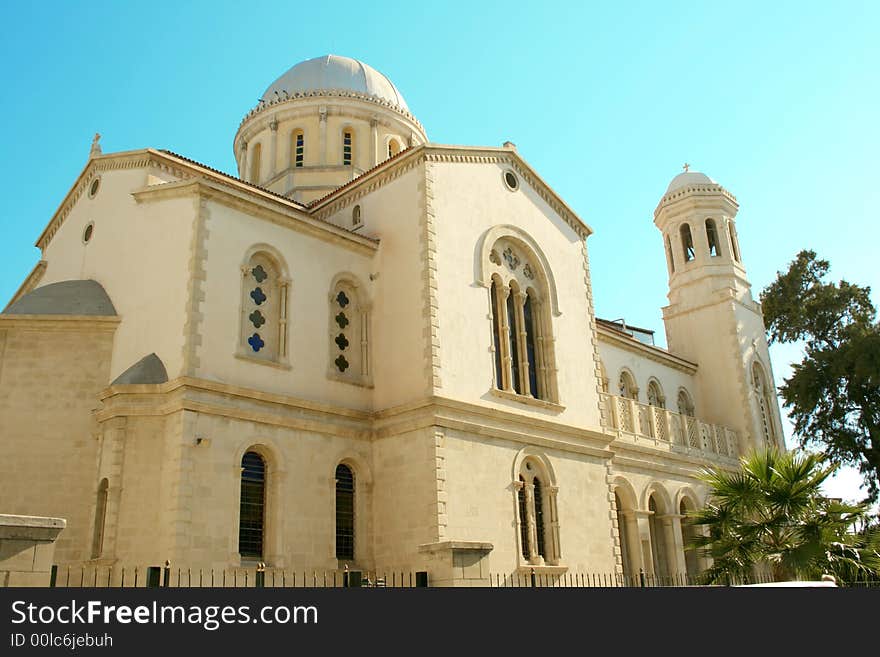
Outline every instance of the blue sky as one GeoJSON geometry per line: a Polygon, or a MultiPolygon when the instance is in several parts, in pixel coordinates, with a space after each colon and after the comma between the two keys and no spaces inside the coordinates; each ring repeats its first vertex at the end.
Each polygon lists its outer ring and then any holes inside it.
{"type": "MultiPolygon", "coordinates": [[[[667,184],[685,161],[727,187],[739,199],[738,233],[755,296],[801,248],[813,248],[832,263],[832,275],[880,289],[880,269],[877,265],[880,129],[880,3],[872,2],[632,2],[628,3],[400,2],[78,2],[6,3],[0,23],[0,59],[3,63],[0,110],[4,132],[0,174],[3,186],[0,297],[4,305],[39,258],[34,242],[85,163],[93,133],[101,132],[104,151],[164,147],[233,173],[232,138],[242,117],[274,79],[298,61],[329,53],[360,58],[391,77],[435,143],[499,145],[508,139],[595,231],[589,243],[597,314],[656,330],[662,344],[661,306],[666,304],[667,278],[662,242],[651,215],[667,184]]],[[[772,351],[778,383],[799,351],[792,347],[772,351]]],[[[831,487],[836,495],[858,496],[851,474],[831,487]]]]}

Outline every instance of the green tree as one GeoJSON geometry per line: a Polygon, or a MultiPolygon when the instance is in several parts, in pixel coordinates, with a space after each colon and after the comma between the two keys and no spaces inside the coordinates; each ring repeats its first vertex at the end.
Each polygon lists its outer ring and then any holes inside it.
{"type": "Polygon", "coordinates": [[[779,272],[776,279],[759,295],[771,342],[791,343],[803,341],[805,348],[804,360],[793,366],[793,372],[780,388],[785,407],[794,422],[794,430],[802,446],[819,446],[835,462],[856,466],[861,473],[870,499],[876,500],[880,491],[880,325],[876,321],[876,310],[870,300],[870,289],[846,282],[828,283],[823,280],[829,269],[829,262],[817,258],[816,252],[804,250],[799,253],[786,272],[779,272]]]}
{"type": "Polygon", "coordinates": [[[775,581],[819,579],[823,574],[833,574],[840,580],[872,579],[880,576],[880,532],[874,530],[857,532],[866,520],[866,504],[847,504],[823,497],[819,488],[837,466],[825,464],[821,455],[798,451],[780,453],[771,450],[752,453],[741,460],[741,469],[734,471],[718,468],[703,471],[699,477],[711,487],[707,506],[691,515],[692,521],[706,530],[693,541],[693,546],[712,557],[713,563],[703,576],[708,583],[728,583],[752,576],[757,565],[766,564],[775,581]]]}

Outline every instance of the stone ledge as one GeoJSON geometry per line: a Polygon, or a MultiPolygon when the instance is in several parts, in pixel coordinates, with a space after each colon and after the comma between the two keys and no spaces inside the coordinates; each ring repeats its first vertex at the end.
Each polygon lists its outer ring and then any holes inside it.
{"type": "Polygon", "coordinates": [[[0,514],[0,540],[30,540],[40,542],[53,542],[60,533],[66,526],[66,519],[57,518],[0,514]]]}
{"type": "Polygon", "coordinates": [[[451,550],[470,550],[486,552],[492,551],[495,547],[492,543],[476,541],[461,541],[451,540],[440,542],[423,544],[418,546],[419,552],[437,552],[451,550]]]}

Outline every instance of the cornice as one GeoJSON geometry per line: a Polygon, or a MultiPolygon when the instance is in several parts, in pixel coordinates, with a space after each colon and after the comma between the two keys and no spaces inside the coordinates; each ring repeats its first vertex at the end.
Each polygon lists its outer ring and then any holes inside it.
{"type": "Polygon", "coordinates": [[[271,109],[305,100],[326,98],[331,99],[352,99],[367,102],[396,112],[416,125],[423,134],[425,133],[423,126],[413,114],[388,100],[379,96],[345,89],[314,89],[290,94],[285,91],[285,97],[280,97],[268,102],[261,99],[256,107],[250,110],[241,121],[239,131],[243,125],[251,119],[271,109]]]}
{"type": "Polygon", "coordinates": [[[689,185],[675,190],[663,196],[656,207],[654,212],[655,218],[665,206],[672,205],[689,197],[712,196],[721,196],[733,204],[734,208],[738,208],[739,204],[735,196],[729,192],[721,185],[707,185],[689,185]]]}
{"type": "Polygon", "coordinates": [[[121,316],[69,315],[50,315],[9,314],[1,313],[0,318],[0,329],[18,329],[58,331],[75,331],[90,330],[114,332],[121,321],[121,316]]]}
{"type": "Polygon", "coordinates": [[[620,347],[624,349],[691,375],[697,371],[699,365],[658,347],[644,344],[635,339],[603,326],[597,323],[597,333],[599,340],[620,347]]]}

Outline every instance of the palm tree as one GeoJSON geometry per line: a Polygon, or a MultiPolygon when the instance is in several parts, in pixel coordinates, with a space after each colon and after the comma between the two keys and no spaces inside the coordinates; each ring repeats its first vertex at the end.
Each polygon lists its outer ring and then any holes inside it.
{"type": "Polygon", "coordinates": [[[821,455],[796,451],[780,453],[770,450],[755,452],[742,459],[740,470],[711,469],[702,471],[700,478],[710,486],[710,500],[704,508],[691,515],[692,521],[706,530],[693,541],[693,546],[702,549],[714,562],[701,576],[709,583],[729,583],[750,578],[758,565],[766,564],[775,582],[797,579],[818,579],[824,574],[831,574],[844,581],[880,577],[880,533],[874,529],[856,533],[853,529],[867,517],[867,510],[864,504],[847,504],[823,496],[819,488],[837,467],[826,463],[821,455]]]}

